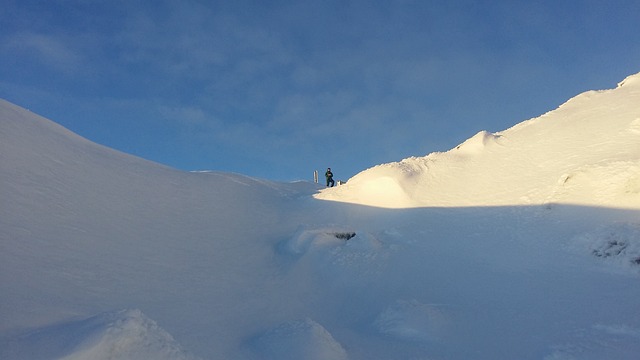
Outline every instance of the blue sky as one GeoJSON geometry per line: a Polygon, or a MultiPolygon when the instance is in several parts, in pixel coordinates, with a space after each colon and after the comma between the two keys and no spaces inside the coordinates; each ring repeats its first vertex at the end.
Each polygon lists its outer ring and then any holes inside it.
{"type": "Polygon", "coordinates": [[[311,179],[313,170],[331,166],[338,179],[346,179],[374,165],[450,149],[481,130],[499,131],[553,109],[570,98],[586,90],[613,88],[622,78],[640,71],[640,4],[637,0],[587,1],[483,1],[448,0],[438,1],[306,1],[91,0],[2,0],[0,19],[0,97],[38,113],[97,143],[183,170],[221,170],[281,181],[311,179]]]}

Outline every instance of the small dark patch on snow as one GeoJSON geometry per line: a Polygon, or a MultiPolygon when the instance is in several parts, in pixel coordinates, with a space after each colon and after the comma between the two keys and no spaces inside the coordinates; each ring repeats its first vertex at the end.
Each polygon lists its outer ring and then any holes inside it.
{"type": "MultiPolygon", "coordinates": [[[[629,245],[627,242],[618,240],[609,240],[605,245],[600,248],[592,250],[592,254],[597,257],[607,258],[610,257],[616,257],[625,255],[627,249],[629,245]]],[[[640,265],[640,257],[634,257],[629,260],[632,265],[640,265]]]]}
{"type": "Polygon", "coordinates": [[[352,238],[356,236],[356,233],[354,232],[337,232],[335,233],[332,234],[337,238],[340,239],[347,241],[352,238]]]}
{"type": "Polygon", "coordinates": [[[594,256],[606,258],[612,256],[617,256],[624,252],[628,245],[626,242],[622,241],[614,240],[609,240],[606,245],[601,248],[595,249],[592,252],[594,256]]]}
{"type": "Polygon", "coordinates": [[[614,223],[600,227],[577,237],[578,244],[584,244],[588,249],[590,255],[604,260],[609,263],[632,269],[636,273],[640,266],[640,223],[623,222],[625,223],[614,223]]]}

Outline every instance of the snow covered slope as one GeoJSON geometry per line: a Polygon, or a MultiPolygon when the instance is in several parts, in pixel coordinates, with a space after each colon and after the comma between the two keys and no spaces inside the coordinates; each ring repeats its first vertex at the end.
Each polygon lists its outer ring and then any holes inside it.
{"type": "Polygon", "coordinates": [[[627,78],[617,89],[582,94],[552,112],[497,134],[482,132],[451,151],[379,166],[356,175],[349,183],[329,190],[307,182],[279,183],[221,172],[184,173],[94,144],[41,117],[0,100],[0,359],[481,359],[534,359],[555,360],[636,359],[640,349],[640,223],[638,166],[640,129],[639,74],[627,78]]]}
{"type": "Polygon", "coordinates": [[[210,344],[227,343],[227,336],[233,336],[233,326],[220,326],[228,322],[240,323],[236,313],[223,311],[212,320],[199,313],[239,306],[246,299],[235,287],[246,286],[258,290],[268,286],[262,281],[269,256],[272,244],[266,241],[282,231],[294,233],[286,224],[278,225],[283,213],[276,211],[298,196],[316,191],[311,184],[279,184],[235,174],[182,172],[112,150],[88,141],[49,121],[2,100],[0,106],[0,237],[2,249],[0,253],[0,333],[17,327],[36,328],[53,323],[75,321],[101,313],[141,307],[153,314],[164,314],[163,308],[172,307],[178,322],[189,322],[186,332],[201,326],[218,326],[218,332],[192,336],[216,336],[218,340],[208,340],[210,344]]]}
{"type": "Polygon", "coordinates": [[[507,130],[493,134],[483,130],[449,152],[431,154],[425,157],[406,159],[400,162],[380,165],[357,174],[344,186],[325,191],[317,196],[321,199],[343,201],[369,205],[397,208],[427,206],[479,206],[557,203],[634,208],[640,208],[640,73],[623,80],[615,90],[590,91],[577,96],[556,109],[540,117],[523,122],[507,130]]]}

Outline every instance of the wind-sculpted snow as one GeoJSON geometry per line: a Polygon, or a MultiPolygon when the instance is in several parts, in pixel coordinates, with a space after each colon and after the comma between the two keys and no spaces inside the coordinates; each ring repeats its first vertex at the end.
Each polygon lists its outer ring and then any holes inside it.
{"type": "Polygon", "coordinates": [[[308,252],[313,252],[320,251],[324,248],[332,249],[345,247],[363,249],[375,249],[380,246],[380,242],[371,234],[361,233],[359,234],[354,231],[338,227],[334,228],[311,229],[303,229],[298,231],[293,237],[282,244],[281,249],[286,253],[297,255],[303,255],[308,252]]]}
{"type": "Polygon", "coordinates": [[[331,189],[308,182],[280,183],[222,172],[182,172],[94,144],[43,118],[0,100],[0,359],[8,359],[310,359],[410,359],[483,360],[506,359],[538,360],[601,359],[636,360],[640,351],[640,314],[638,310],[640,267],[640,74],[628,78],[614,90],[584,92],[552,112],[497,133],[482,131],[452,150],[374,167],[331,189]]]}
{"type": "Polygon", "coordinates": [[[184,352],[180,345],[164,330],[138,310],[125,310],[115,312],[100,314],[87,319],[65,322],[29,331],[0,344],[4,348],[0,352],[3,359],[28,359],[32,360],[45,359],[63,359],[67,360],[96,359],[124,360],[135,359],[176,360],[196,360],[196,358],[184,352]]]}
{"type": "Polygon", "coordinates": [[[471,156],[483,153],[487,148],[495,146],[500,145],[499,138],[500,140],[500,135],[493,134],[486,131],[481,131],[475,135],[461,144],[455,148],[456,154],[461,155],[467,155],[471,156]]]}
{"type": "Polygon", "coordinates": [[[640,208],[640,194],[638,190],[640,163],[640,75],[634,75],[621,82],[615,90],[585,92],[568,101],[557,109],[537,118],[526,121],[499,133],[480,132],[450,151],[405,159],[400,162],[380,165],[359,173],[342,186],[325,190],[315,197],[321,199],[392,208],[432,206],[482,206],[560,203],[636,208],[640,208]],[[560,177],[570,181],[557,185],[560,177]]]}

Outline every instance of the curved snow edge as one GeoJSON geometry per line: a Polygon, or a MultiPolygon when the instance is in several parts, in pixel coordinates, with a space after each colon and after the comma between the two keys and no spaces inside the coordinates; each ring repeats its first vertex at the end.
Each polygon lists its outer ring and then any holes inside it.
{"type": "Polygon", "coordinates": [[[32,330],[26,333],[1,341],[0,354],[3,359],[63,359],[67,360],[80,359],[109,359],[114,360],[121,359],[194,360],[198,358],[186,353],[173,337],[154,321],[146,316],[138,309],[128,309],[118,311],[103,313],[85,319],[70,321],[32,330]]]}

